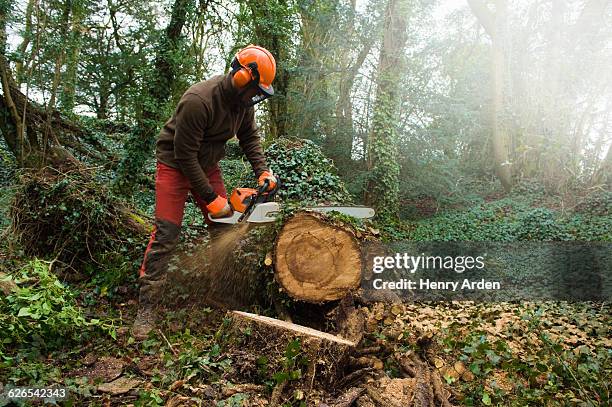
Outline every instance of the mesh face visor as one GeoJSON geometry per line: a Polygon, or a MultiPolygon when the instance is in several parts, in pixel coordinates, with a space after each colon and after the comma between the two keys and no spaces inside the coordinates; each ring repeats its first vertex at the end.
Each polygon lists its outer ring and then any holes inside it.
{"type": "MultiPolygon", "coordinates": [[[[271,84],[267,89],[264,85],[260,84],[260,76],[256,61],[248,64],[254,79],[249,82],[239,93],[239,95],[242,99],[245,94],[255,94],[247,101],[242,100],[242,104],[246,107],[252,106],[265,100],[274,95],[274,90],[271,84]]],[[[232,68],[237,71],[241,66],[236,59],[232,64],[232,68]]]]}

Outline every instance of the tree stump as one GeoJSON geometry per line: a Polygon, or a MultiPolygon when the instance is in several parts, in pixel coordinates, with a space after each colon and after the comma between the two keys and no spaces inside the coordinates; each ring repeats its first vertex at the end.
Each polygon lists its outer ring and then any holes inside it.
{"type": "Polygon", "coordinates": [[[227,315],[231,320],[222,330],[224,341],[232,355],[238,374],[244,380],[251,382],[262,382],[270,379],[286,382],[295,389],[299,388],[305,390],[315,382],[325,385],[331,385],[341,378],[350,353],[355,348],[355,343],[340,337],[303,326],[267,317],[240,311],[230,311],[227,315]]]}
{"type": "Polygon", "coordinates": [[[312,303],[322,303],[343,298],[350,290],[358,288],[361,280],[362,264],[360,245],[352,233],[338,226],[326,221],[323,217],[307,212],[301,212],[286,221],[276,239],[274,255],[275,278],[291,298],[312,303]]]}

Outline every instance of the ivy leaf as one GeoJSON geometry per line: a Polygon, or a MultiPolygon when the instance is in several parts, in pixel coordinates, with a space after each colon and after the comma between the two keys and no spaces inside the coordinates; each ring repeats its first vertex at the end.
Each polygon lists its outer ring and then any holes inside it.
{"type": "Polygon", "coordinates": [[[289,380],[289,374],[285,372],[276,372],[272,377],[276,382],[278,384],[282,383],[289,380]]]}
{"type": "Polygon", "coordinates": [[[482,402],[483,404],[488,406],[491,405],[491,400],[490,396],[487,392],[483,392],[482,398],[482,402]]]}
{"type": "Polygon", "coordinates": [[[22,307],[19,311],[17,316],[19,317],[28,316],[32,315],[29,307],[22,307]]]}

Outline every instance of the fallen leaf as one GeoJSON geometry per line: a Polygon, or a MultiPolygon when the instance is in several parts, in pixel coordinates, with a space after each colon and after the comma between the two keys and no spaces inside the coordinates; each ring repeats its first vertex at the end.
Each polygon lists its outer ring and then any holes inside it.
{"type": "Polygon", "coordinates": [[[97,390],[103,393],[108,393],[114,395],[124,394],[136,387],[140,384],[140,380],[130,378],[126,377],[121,377],[109,383],[104,383],[98,386],[97,390]]]}

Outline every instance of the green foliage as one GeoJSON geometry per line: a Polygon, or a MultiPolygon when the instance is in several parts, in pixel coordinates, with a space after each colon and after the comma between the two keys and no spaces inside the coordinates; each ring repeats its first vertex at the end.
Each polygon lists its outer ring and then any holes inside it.
{"type": "Polygon", "coordinates": [[[139,398],[135,401],[135,406],[140,407],[160,407],[165,405],[165,402],[161,395],[161,391],[158,389],[152,389],[150,390],[143,390],[139,392],[139,398]]]}
{"type": "Polygon", "coordinates": [[[10,225],[10,213],[9,215],[10,202],[13,200],[15,189],[14,187],[0,187],[0,230],[3,230],[10,225]]]}
{"type": "Polygon", "coordinates": [[[150,350],[152,353],[161,354],[168,372],[155,379],[166,385],[170,385],[174,380],[184,380],[188,382],[192,380],[204,381],[209,381],[213,382],[219,380],[226,371],[229,370],[232,361],[227,355],[223,353],[220,345],[215,341],[208,337],[203,337],[193,334],[187,329],[170,338],[174,342],[181,342],[181,351],[178,356],[170,352],[170,349],[160,350],[160,342],[154,341],[150,350]]]}
{"type": "Polygon", "coordinates": [[[35,356],[40,353],[46,352],[68,344],[72,341],[79,342],[87,339],[89,335],[101,330],[115,336],[114,328],[110,322],[103,322],[97,319],[87,319],[83,311],[76,303],[76,294],[56,277],[50,270],[53,263],[35,259],[29,262],[9,278],[16,286],[8,295],[0,297],[0,359],[0,365],[10,366],[19,361],[10,356],[15,351],[26,352],[35,356]]]}
{"type": "Polygon", "coordinates": [[[246,405],[248,399],[248,395],[247,395],[243,393],[237,393],[228,398],[228,399],[217,402],[217,407],[241,407],[245,405],[246,405]]]}
{"type": "Polygon", "coordinates": [[[282,184],[278,194],[282,199],[306,202],[337,202],[346,203],[350,202],[350,197],[344,185],[338,176],[332,162],[326,157],[318,146],[310,140],[290,139],[279,139],[266,149],[266,155],[268,162],[274,173],[278,175],[282,184]]]}
{"type": "Polygon", "coordinates": [[[465,211],[458,211],[448,212],[437,216],[412,223],[410,227],[410,231],[405,233],[404,237],[420,241],[511,241],[524,240],[547,241],[566,241],[570,240],[593,241],[612,241],[611,231],[612,219],[610,215],[598,217],[573,214],[565,217],[547,208],[533,208],[524,203],[517,202],[513,199],[507,198],[502,200],[475,206],[465,211]]]}
{"type": "Polygon", "coordinates": [[[222,171],[224,184],[229,195],[236,188],[252,185],[254,181],[254,176],[250,164],[244,159],[225,159],[220,161],[219,165],[222,171]]]}
{"type": "Polygon", "coordinates": [[[308,360],[302,353],[300,339],[294,339],[287,344],[284,357],[282,361],[283,369],[284,370],[276,372],[271,376],[277,385],[288,381],[301,379],[302,375],[302,368],[308,366],[308,360]]]}
{"type": "Polygon", "coordinates": [[[153,134],[157,134],[157,121],[148,119],[133,127],[124,146],[123,156],[116,172],[116,176],[112,184],[113,191],[124,196],[132,196],[139,182],[142,182],[142,175],[146,162],[153,152],[156,140],[153,134]]]}
{"type": "Polygon", "coordinates": [[[587,215],[604,216],[612,213],[612,191],[598,191],[588,195],[580,200],[576,208],[576,211],[587,215]]]}

